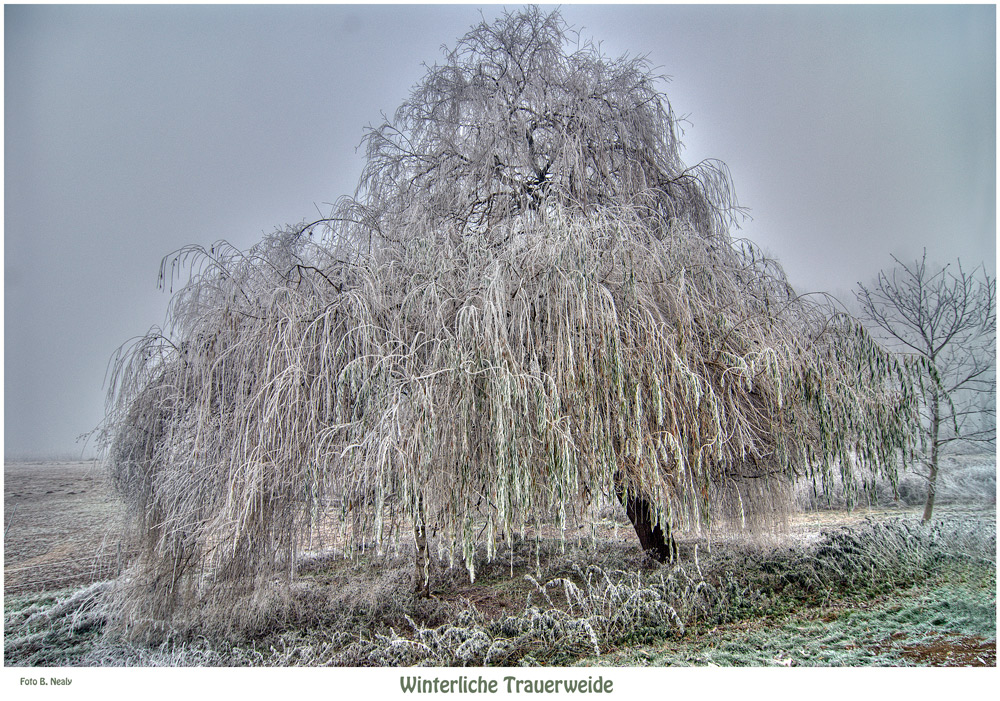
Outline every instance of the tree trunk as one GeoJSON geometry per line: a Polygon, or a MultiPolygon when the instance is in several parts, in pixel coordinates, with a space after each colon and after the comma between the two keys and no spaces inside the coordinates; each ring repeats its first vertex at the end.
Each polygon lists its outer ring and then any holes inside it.
{"type": "Polygon", "coordinates": [[[939,450],[940,408],[940,399],[938,393],[934,390],[931,401],[931,419],[930,423],[931,445],[931,451],[928,480],[928,492],[922,519],[922,524],[930,521],[932,515],[936,493],[936,482],[938,474],[939,450]]]}
{"type": "Polygon", "coordinates": [[[417,597],[426,598],[430,597],[429,586],[429,555],[426,534],[426,517],[422,495],[417,498],[417,507],[414,514],[414,532],[416,549],[415,562],[414,593],[417,597]]]}
{"type": "Polygon", "coordinates": [[[615,480],[616,495],[624,507],[627,515],[636,532],[643,551],[650,557],[660,563],[674,560],[677,555],[677,546],[668,526],[666,534],[654,520],[655,511],[652,504],[643,496],[632,490],[627,490],[624,478],[619,472],[615,480]]]}

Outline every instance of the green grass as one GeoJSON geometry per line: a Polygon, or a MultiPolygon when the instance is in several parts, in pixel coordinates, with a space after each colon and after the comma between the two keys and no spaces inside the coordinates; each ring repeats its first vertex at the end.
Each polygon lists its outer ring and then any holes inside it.
{"type": "Polygon", "coordinates": [[[915,664],[904,653],[906,648],[932,644],[943,639],[959,637],[973,637],[996,641],[995,569],[972,566],[968,568],[951,568],[934,576],[931,581],[887,595],[865,605],[859,600],[837,600],[833,606],[801,608],[777,617],[764,617],[698,631],[683,640],[664,641],[658,644],[618,650],[605,657],[582,660],[582,664],[625,666],[711,665],[726,666],[894,666],[915,664]]]}

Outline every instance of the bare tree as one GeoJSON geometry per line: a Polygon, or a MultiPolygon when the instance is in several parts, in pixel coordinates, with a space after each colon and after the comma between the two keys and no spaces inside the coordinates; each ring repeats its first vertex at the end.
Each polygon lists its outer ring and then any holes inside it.
{"type": "Polygon", "coordinates": [[[960,261],[940,267],[928,267],[925,250],[920,260],[904,264],[894,257],[896,268],[880,272],[872,288],[860,283],[856,296],[867,321],[898,351],[914,355],[924,360],[923,404],[926,433],[926,458],[928,490],[923,517],[924,522],[930,520],[934,506],[941,448],[957,441],[995,446],[996,342],[996,281],[987,274],[983,265],[967,273],[960,261]]]}
{"type": "Polygon", "coordinates": [[[729,232],[738,209],[724,165],[681,163],[676,118],[643,59],[609,59],[570,32],[558,14],[530,8],[475,27],[425,75],[399,110],[365,137],[368,161],[355,196],[340,203],[326,220],[274,233],[249,251],[187,248],[164,261],[164,275],[182,265],[192,273],[171,304],[171,327],[125,348],[115,364],[106,429],[110,470],[134,517],[142,554],[132,576],[134,597],[155,596],[152,618],[172,609],[175,594],[283,566],[294,572],[295,555],[321,509],[337,504],[354,527],[344,537],[379,547],[408,521],[416,547],[415,591],[427,594],[430,540],[473,572],[477,546],[493,558],[498,544],[546,521],[565,529],[606,498],[621,502],[645,551],[662,562],[676,554],[672,529],[701,526],[721,511],[759,513],[791,478],[806,477],[830,485],[836,468],[852,491],[874,484],[874,474],[894,475],[894,453],[912,446],[918,425],[909,365],[882,350],[856,321],[792,290],[778,264],[729,232]]]}

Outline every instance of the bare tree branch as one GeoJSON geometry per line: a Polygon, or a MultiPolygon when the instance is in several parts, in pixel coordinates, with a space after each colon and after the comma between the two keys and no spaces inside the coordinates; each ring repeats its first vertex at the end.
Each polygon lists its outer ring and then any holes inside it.
{"type": "Polygon", "coordinates": [[[926,249],[920,260],[905,264],[893,257],[896,267],[888,273],[881,271],[871,289],[860,283],[856,297],[869,324],[880,332],[884,340],[895,349],[921,357],[926,361],[928,370],[923,398],[928,449],[928,498],[925,506],[924,521],[932,516],[940,446],[960,441],[995,444],[995,422],[988,419],[995,416],[996,377],[996,283],[982,265],[967,273],[961,262],[932,269],[927,266],[926,249]],[[981,416],[989,426],[976,429],[970,427],[969,418],[981,416]],[[993,410],[985,409],[984,404],[994,406],[993,410]]]}

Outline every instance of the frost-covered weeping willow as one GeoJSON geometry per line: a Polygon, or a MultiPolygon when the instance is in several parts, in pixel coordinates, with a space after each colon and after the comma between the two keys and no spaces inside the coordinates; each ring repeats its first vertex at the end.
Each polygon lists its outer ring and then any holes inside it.
{"type": "Polygon", "coordinates": [[[191,277],[172,301],[169,326],[124,348],[115,366],[107,423],[107,458],[113,479],[132,512],[141,553],[134,575],[156,585],[164,601],[182,585],[237,578],[278,566],[289,568],[324,510],[340,508],[353,544],[382,543],[415,524],[419,555],[429,534],[471,568],[477,543],[489,549],[542,517],[563,524],[603,496],[648,508],[648,519],[665,530],[708,522],[715,498],[737,500],[800,475],[825,483],[838,470],[849,488],[895,471],[896,455],[913,442],[915,400],[908,369],[874,344],[854,320],[795,294],[778,265],[729,233],[736,206],[724,164],[682,164],[676,120],[654,74],[642,59],[608,60],[593,45],[574,42],[558,14],[529,9],[476,27],[433,67],[394,117],[366,135],[368,163],[357,192],[323,221],[274,233],[250,250],[187,248],[165,261],[163,278],[188,269],[191,277]]]}

